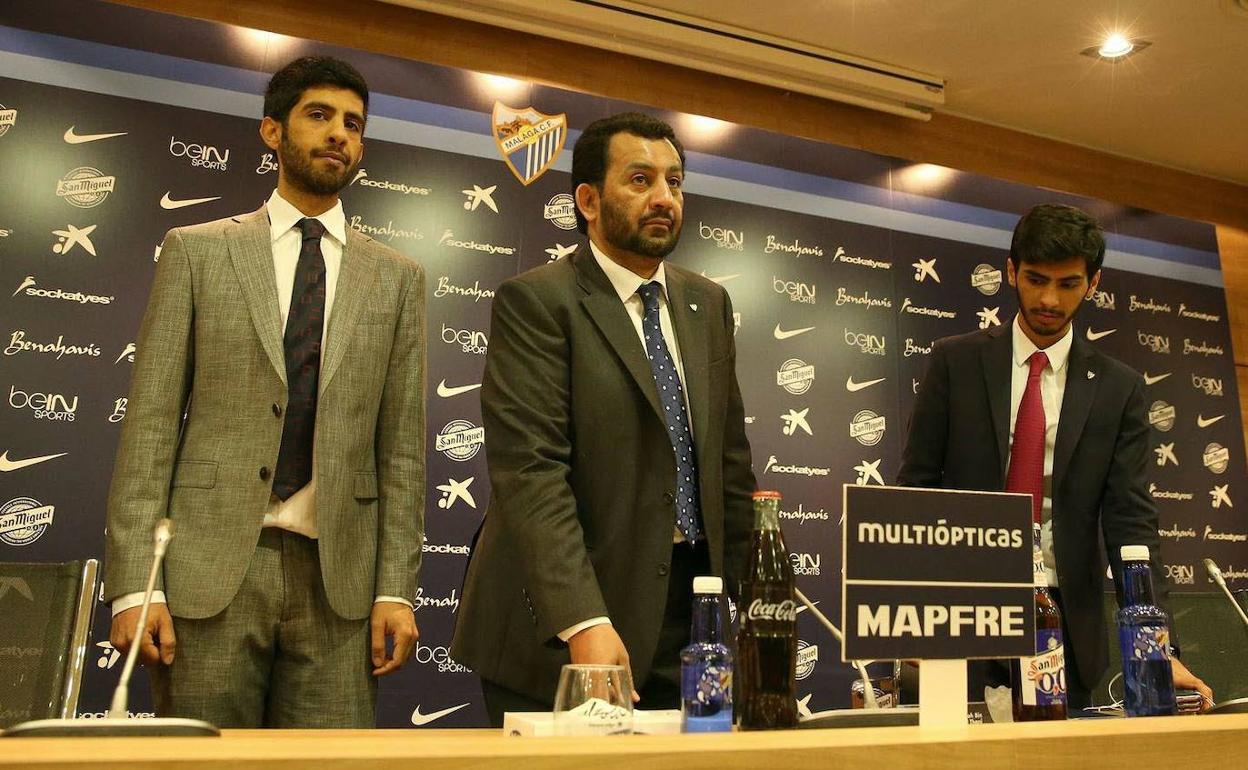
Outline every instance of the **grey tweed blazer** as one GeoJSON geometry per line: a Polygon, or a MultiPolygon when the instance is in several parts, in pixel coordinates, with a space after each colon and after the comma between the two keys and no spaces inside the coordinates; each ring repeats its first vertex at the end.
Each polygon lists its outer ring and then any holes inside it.
{"type": "MultiPolygon", "coordinates": [[[[216,615],[228,605],[241,583],[258,540],[279,451],[287,396],[284,353],[267,213],[264,207],[249,214],[169,231],[166,237],[139,336],[129,400],[108,501],[105,574],[106,600],[145,589],[155,522],[166,514],[175,521],[175,536],[168,551],[161,583],[174,616],[200,618],[216,615]]],[[[349,228],[322,357],[315,443],[316,509],[322,577],[332,609],[344,618],[364,618],[377,595],[415,597],[423,533],[425,329],[423,268],[389,248],[349,228]]]]}

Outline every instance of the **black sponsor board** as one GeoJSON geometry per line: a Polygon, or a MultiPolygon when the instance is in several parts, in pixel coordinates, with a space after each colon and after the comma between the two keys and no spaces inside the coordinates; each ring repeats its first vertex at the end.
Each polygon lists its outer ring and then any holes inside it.
{"type": "Polygon", "coordinates": [[[892,487],[859,486],[844,484],[842,627],[845,637],[843,660],[880,659],[953,659],[1014,657],[1034,654],[1034,593],[1032,585],[1031,501],[1027,495],[892,487]]]}

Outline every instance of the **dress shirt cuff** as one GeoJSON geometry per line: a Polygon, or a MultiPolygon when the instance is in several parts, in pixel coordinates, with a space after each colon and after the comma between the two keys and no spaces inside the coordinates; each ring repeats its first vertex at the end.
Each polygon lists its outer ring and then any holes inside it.
{"type": "Polygon", "coordinates": [[[382,595],[375,597],[374,604],[384,602],[390,602],[403,604],[414,610],[414,606],[412,602],[406,599],[399,597],[382,595]]]}
{"type": "Polygon", "coordinates": [[[557,636],[562,642],[567,643],[571,637],[583,630],[597,625],[610,624],[610,619],[605,616],[598,616],[574,625],[560,632],[557,636]]]}
{"type": "MultiPolygon", "coordinates": [[[[111,607],[112,615],[115,616],[128,609],[141,606],[146,592],[135,592],[123,595],[113,600],[111,607]]],[[[152,604],[163,604],[167,603],[166,596],[162,590],[154,590],[152,596],[152,604]]]]}

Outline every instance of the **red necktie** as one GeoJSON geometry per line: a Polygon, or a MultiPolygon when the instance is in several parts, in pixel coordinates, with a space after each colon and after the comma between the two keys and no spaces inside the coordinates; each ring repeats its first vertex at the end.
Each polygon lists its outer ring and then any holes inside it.
{"type": "Polygon", "coordinates": [[[1041,392],[1041,375],[1048,363],[1047,355],[1038,349],[1028,360],[1030,367],[1027,383],[1019,407],[1014,428],[1014,435],[1006,483],[1006,491],[1032,494],[1033,522],[1041,522],[1046,434],[1046,419],[1041,392]]]}

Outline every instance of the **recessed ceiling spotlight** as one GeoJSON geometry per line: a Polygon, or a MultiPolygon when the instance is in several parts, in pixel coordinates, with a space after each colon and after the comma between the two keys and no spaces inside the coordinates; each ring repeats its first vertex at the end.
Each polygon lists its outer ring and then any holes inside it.
{"type": "Polygon", "coordinates": [[[1115,33],[1108,36],[1098,49],[1098,53],[1101,57],[1109,59],[1115,59],[1130,54],[1135,48],[1134,43],[1120,33],[1115,33]]]}
{"type": "Polygon", "coordinates": [[[1151,45],[1150,41],[1129,38],[1124,33],[1110,33],[1100,45],[1088,47],[1079,53],[1083,55],[1109,62],[1116,63],[1136,54],[1151,45]]]}

